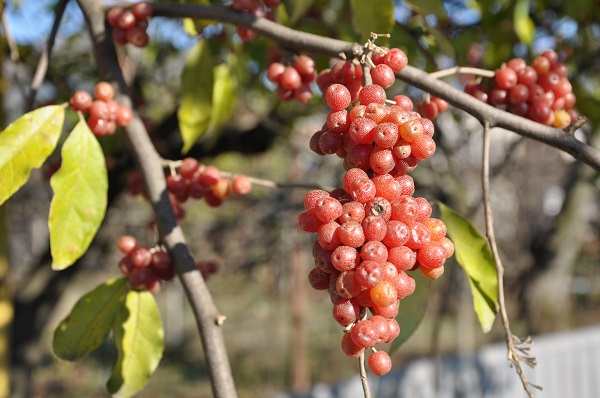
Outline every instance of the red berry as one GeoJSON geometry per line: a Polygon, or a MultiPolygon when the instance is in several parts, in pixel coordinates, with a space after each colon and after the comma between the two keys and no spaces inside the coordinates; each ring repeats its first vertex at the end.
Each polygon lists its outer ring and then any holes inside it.
{"type": "Polygon", "coordinates": [[[134,251],[137,247],[137,240],[134,236],[125,235],[120,238],[117,244],[118,249],[123,253],[126,255],[128,255],[134,251]]]}
{"type": "Polygon", "coordinates": [[[149,3],[144,2],[140,2],[132,6],[131,11],[138,20],[144,19],[150,17],[152,14],[152,5],[149,3]]]}
{"type": "Polygon", "coordinates": [[[368,359],[368,365],[370,370],[376,375],[381,376],[387,374],[391,370],[392,364],[391,359],[388,353],[384,351],[377,351],[370,355],[368,359]]]}
{"type": "Polygon", "coordinates": [[[78,110],[82,112],[88,112],[91,106],[93,101],[92,96],[88,93],[81,90],[77,90],[73,95],[69,101],[69,103],[74,110],[78,110]]]}
{"type": "Polygon", "coordinates": [[[331,84],[327,89],[325,93],[325,100],[327,104],[332,110],[336,111],[345,109],[349,106],[351,102],[351,98],[350,93],[347,87],[341,84],[331,84]]]}
{"type": "Polygon", "coordinates": [[[384,89],[380,86],[372,84],[362,88],[359,93],[359,100],[361,104],[366,105],[373,103],[385,104],[387,97],[384,89]]]}

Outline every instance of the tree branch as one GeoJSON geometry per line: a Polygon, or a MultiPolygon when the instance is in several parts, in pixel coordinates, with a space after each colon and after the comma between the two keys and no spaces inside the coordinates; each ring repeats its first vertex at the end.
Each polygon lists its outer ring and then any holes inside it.
{"type": "MultiPolygon", "coordinates": [[[[173,258],[178,276],[183,286],[197,322],[211,378],[214,397],[229,398],[237,396],[223,337],[221,325],[217,321],[221,318],[203,278],[197,268],[188,248],[181,228],[177,222],[167,194],[165,178],[162,167],[162,160],[153,146],[142,122],[136,114],[129,126],[125,130],[125,135],[132,154],[145,182],[149,200],[152,205],[156,218],[156,223],[162,241],[173,258]]],[[[116,99],[121,104],[132,107],[130,94],[118,62],[116,51],[110,33],[106,29],[103,5],[100,0],[77,0],[86,20],[92,39],[96,61],[101,77],[114,85],[118,92],[116,99]]]]}
{"type": "Polygon", "coordinates": [[[70,0],[60,0],[55,7],[55,19],[46,45],[43,50],[33,79],[31,84],[26,106],[26,111],[32,111],[38,88],[42,85],[48,68],[50,56],[52,51],[57,33],[68,2],[70,0]]]}
{"type": "MultiPolygon", "coordinates": [[[[600,151],[567,134],[562,130],[542,125],[491,106],[414,67],[409,65],[396,75],[400,80],[448,101],[452,105],[469,113],[482,122],[487,121],[491,127],[501,127],[512,131],[520,135],[554,147],[568,153],[600,172],[600,151]]],[[[258,18],[247,13],[240,13],[224,7],[197,5],[193,4],[153,3],[154,15],[175,18],[209,19],[246,27],[264,35],[286,47],[338,57],[340,53],[344,53],[348,59],[362,55],[363,50],[361,45],[294,30],[283,26],[264,18],[258,18]]]]}

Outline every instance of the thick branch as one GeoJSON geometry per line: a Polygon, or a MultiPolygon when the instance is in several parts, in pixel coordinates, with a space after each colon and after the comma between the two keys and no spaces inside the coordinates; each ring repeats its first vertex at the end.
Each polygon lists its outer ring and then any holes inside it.
{"type": "MultiPolygon", "coordinates": [[[[397,75],[398,79],[441,98],[476,117],[482,122],[487,121],[491,127],[501,127],[512,131],[520,135],[549,145],[568,153],[600,172],[600,151],[580,141],[561,130],[549,127],[509,113],[486,104],[444,82],[432,77],[427,73],[409,65],[397,75]]],[[[338,57],[340,53],[344,53],[348,59],[362,54],[362,47],[358,44],[343,41],[294,30],[280,25],[264,18],[258,18],[249,14],[236,12],[228,8],[190,4],[154,3],[154,15],[175,18],[211,19],[217,21],[230,23],[246,27],[274,40],[286,47],[338,57]]]]}
{"type": "MultiPolygon", "coordinates": [[[[144,179],[150,201],[153,207],[160,236],[162,241],[174,259],[178,276],[185,290],[196,319],[211,376],[214,397],[230,398],[237,396],[226,351],[220,321],[221,317],[213,301],[209,291],[190,253],[180,226],[178,225],[169,200],[160,157],[153,146],[142,122],[138,117],[135,117],[125,131],[125,135],[136,163],[144,179]]],[[[117,55],[109,33],[106,29],[102,2],[98,0],[78,0],[87,22],[91,35],[94,48],[94,53],[102,79],[112,82],[118,90],[117,101],[122,104],[131,107],[132,103],[127,86],[119,66],[117,55]]]]}

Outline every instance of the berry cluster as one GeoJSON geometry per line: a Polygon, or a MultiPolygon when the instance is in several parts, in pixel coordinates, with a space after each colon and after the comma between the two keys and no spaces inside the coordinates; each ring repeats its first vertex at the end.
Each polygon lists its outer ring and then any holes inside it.
{"type": "Polygon", "coordinates": [[[109,23],[113,28],[112,33],[113,41],[118,44],[123,45],[130,43],[138,47],[146,47],[149,43],[149,37],[146,31],[149,23],[148,19],[152,14],[152,7],[151,3],[141,2],[135,4],[129,9],[118,7],[113,7],[108,11],[106,16],[109,23]]]}
{"type": "MultiPolygon", "coordinates": [[[[252,187],[252,182],[249,177],[239,174],[232,177],[226,176],[215,166],[201,164],[198,160],[191,158],[185,158],[174,172],[166,176],[167,189],[176,216],[179,221],[185,217],[185,209],[180,205],[190,198],[197,199],[203,199],[210,207],[219,207],[232,192],[241,195],[245,195],[249,193],[252,187]]],[[[143,182],[140,174],[136,172],[129,175],[129,191],[132,195],[145,194],[143,182]]]]}
{"type": "MultiPolygon", "coordinates": [[[[141,290],[146,289],[154,293],[158,292],[163,281],[170,281],[175,275],[175,268],[170,254],[165,251],[161,248],[151,248],[147,246],[139,246],[136,238],[132,236],[126,235],[120,238],[117,244],[118,249],[125,255],[120,261],[118,266],[122,273],[128,277],[129,284],[132,289],[141,290]]],[[[205,279],[218,271],[218,264],[213,261],[199,261],[195,264],[205,279]]]]}
{"type": "Polygon", "coordinates": [[[395,105],[386,105],[386,91],[380,86],[372,84],[362,88],[358,95],[359,103],[349,111],[345,110],[352,101],[352,95],[345,85],[332,83],[325,92],[325,100],[331,109],[324,127],[310,138],[310,148],[319,155],[334,154],[344,159],[344,170],[356,167],[365,170],[371,169],[375,174],[404,173],[414,170],[418,162],[431,156],[435,151],[436,145],[433,139],[433,123],[428,119],[421,118],[420,114],[412,111],[412,101],[406,96],[394,97],[395,105]]]}
{"type": "Polygon", "coordinates": [[[70,99],[69,104],[73,110],[89,113],[87,124],[96,137],[111,135],[115,132],[117,126],[126,127],[130,122],[132,118],[132,112],[130,108],[116,103],[114,100],[115,91],[111,84],[107,82],[100,82],[95,86],[94,93],[94,98],[88,93],[82,90],[76,91],[70,99]]]}
{"type": "MultiPolygon", "coordinates": [[[[324,98],[331,110],[322,129],[312,136],[309,147],[319,155],[334,154],[344,159],[343,187],[332,191],[312,190],[306,196],[304,202],[305,211],[298,215],[298,225],[305,232],[318,234],[313,247],[315,266],[308,275],[309,282],[314,289],[327,291],[333,304],[333,317],[346,331],[341,343],[342,351],[350,357],[359,357],[367,348],[373,351],[368,360],[368,366],[375,375],[383,375],[391,369],[391,359],[385,351],[375,350],[374,345],[391,342],[400,334],[400,327],[396,319],[400,301],[414,292],[416,284],[409,272],[418,270],[426,277],[433,280],[443,274],[445,261],[453,255],[454,245],[446,236],[446,226],[442,220],[432,217],[432,207],[425,198],[414,197],[414,180],[407,173],[413,170],[419,161],[430,157],[435,151],[432,122],[413,110],[413,102],[403,94],[394,98],[395,105],[388,105],[384,88],[377,84],[348,88],[349,83],[357,82],[356,73],[362,69],[349,62],[337,63],[328,73],[333,80],[324,86],[324,98]],[[348,111],[355,95],[358,102],[348,111]]],[[[380,81],[371,71],[373,81],[380,81]]],[[[327,74],[320,74],[321,82],[327,74]]],[[[386,82],[385,87],[394,83],[386,82]]]]}
{"type": "Polygon", "coordinates": [[[279,61],[271,62],[267,70],[267,79],[277,85],[277,93],[280,100],[285,101],[293,99],[303,104],[308,103],[313,96],[313,94],[309,84],[316,79],[315,61],[310,56],[304,55],[295,56],[289,66],[279,61]]]}
{"type": "Polygon", "coordinates": [[[558,54],[552,50],[546,50],[532,61],[531,65],[527,65],[526,61],[520,58],[511,59],[504,66],[497,70],[491,87],[487,89],[484,84],[474,81],[467,83],[465,87],[466,92],[483,101],[517,115],[522,116],[539,123],[560,128],[566,128],[580,116],[573,108],[576,101],[568,76],[568,70],[565,64],[558,61],[558,54]]]}
{"type": "MultiPolygon", "coordinates": [[[[273,10],[281,3],[281,0],[233,0],[232,4],[232,8],[238,11],[241,11],[249,13],[257,17],[265,17],[274,20],[274,14],[273,10]]],[[[237,33],[241,40],[245,42],[250,41],[256,38],[257,33],[249,29],[237,25],[237,33]]]]}
{"type": "MultiPolygon", "coordinates": [[[[358,100],[358,95],[363,86],[363,69],[361,64],[348,61],[339,61],[330,69],[326,69],[320,72],[316,80],[317,84],[322,92],[324,93],[331,84],[341,84],[347,87],[350,92],[352,101],[358,100]]],[[[371,60],[375,67],[370,69],[371,77],[373,84],[386,88],[390,87],[395,81],[395,72],[400,72],[407,65],[408,61],[405,53],[401,50],[397,48],[388,49],[384,47],[378,47],[378,50],[372,54],[371,60]]]]}

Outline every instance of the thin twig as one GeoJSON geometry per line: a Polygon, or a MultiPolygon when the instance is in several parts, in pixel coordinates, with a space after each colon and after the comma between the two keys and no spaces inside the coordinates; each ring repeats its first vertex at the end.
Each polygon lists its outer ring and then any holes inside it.
{"type": "Polygon", "coordinates": [[[371,398],[371,394],[365,367],[365,350],[363,350],[358,359],[359,359],[360,377],[364,393],[364,398],[371,398]]]}
{"type": "MultiPolygon", "coordinates": [[[[331,191],[335,188],[317,184],[303,183],[278,183],[274,181],[245,175],[252,184],[272,189],[293,189],[297,188],[306,189],[319,189],[327,191],[331,191]]],[[[174,160],[162,159],[163,168],[168,168],[171,175],[176,175],[176,170],[184,162],[181,160],[174,160]]],[[[225,178],[232,179],[241,173],[233,173],[220,170],[220,175],[225,178]]]]}
{"type": "Polygon", "coordinates": [[[20,57],[18,47],[15,41],[9,28],[7,23],[6,14],[3,6],[2,13],[1,21],[3,32],[4,30],[4,35],[10,51],[10,55],[11,61],[15,62],[15,63],[19,61],[20,57]]]}
{"type": "Polygon", "coordinates": [[[429,76],[438,79],[458,74],[466,74],[471,75],[491,78],[495,76],[495,72],[493,71],[477,68],[472,67],[468,67],[454,66],[454,67],[430,73],[429,72],[429,76]]]}
{"type": "Polygon", "coordinates": [[[520,378],[524,388],[529,397],[533,397],[530,387],[541,389],[541,387],[531,383],[524,374],[521,367],[521,361],[531,367],[535,367],[536,363],[535,358],[529,356],[529,352],[532,341],[530,337],[522,340],[512,334],[506,308],[504,292],[504,268],[502,264],[496,242],[493,225],[493,215],[491,207],[489,170],[490,158],[490,124],[486,121],[483,125],[483,141],[482,174],[483,204],[485,217],[486,234],[489,242],[496,268],[498,283],[498,301],[501,320],[505,333],[509,362],[515,366],[516,371],[520,378]]]}
{"type": "Polygon", "coordinates": [[[52,51],[57,33],[67,4],[69,0],[60,0],[55,7],[55,19],[45,47],[42,52],[35,74],[31,83],[29,95],[26,104],[26,111],[30,111],[33,107],[37,91],[44,81],[48,68],[50,56],[52,51]]]}

